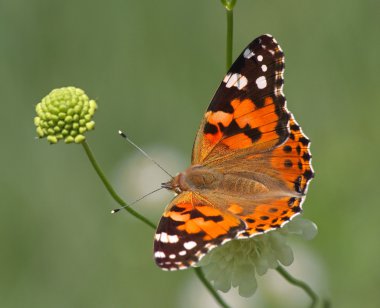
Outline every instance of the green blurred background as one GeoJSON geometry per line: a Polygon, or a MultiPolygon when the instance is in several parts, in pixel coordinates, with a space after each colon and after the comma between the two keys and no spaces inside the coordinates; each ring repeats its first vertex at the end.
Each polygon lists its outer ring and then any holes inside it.
{"type": "MultiPolygon", "coordinates": [[[[174,174],[189,163],[192,143],[202,115],[225,72],[225,43],[226,23],[225,12],[219,1],[147,1],[117,0],[104,1],[0,0],[0,37],[1,161],[0,268],[0,307],[216,307],[192,271],[167,273],[158,269],[152,259],[152,230],[126,214],[110,215],[109,210],[116,206],[95,174],[81,146],[60,144],[50,147],[45,140],[37,141],[33,121],[35,104],[53,88],[72,85],[83,88],[100,105],[96,117],[96,131],[88,134],[89,143],[103,168],[119,191],[130,201],[157,186],[168,178],[116,135],[117,129],[123,129],[139,144],[174,174]]],[[[235,11],[234,57],[254,38],[263,33],[272,33],[285,51],[287,64],[285,91],[290,109],[312,141],[313,165],[317,175],[310,187],[304,214],[319,225],[319,235],[311,242],[295,242],[295,261],[290,271],[311,284],[319,293],[330,298],[334,307],[380,307],[380,301],[380,248],[378,224],[380,214],[379,197],[379,102],[380,4],[379,0],[297,1],[238,0],[235,11]]],[[[238,298],[234,289],[225,297],[233,307],[305,307],[309,299],[300,291],[287,285],[275,272],[259,280],[259,293],[247,300],[238,298]]],[[[156,222],[172,195],[165,191],[141,202],[136,208],[156,222]]]]}

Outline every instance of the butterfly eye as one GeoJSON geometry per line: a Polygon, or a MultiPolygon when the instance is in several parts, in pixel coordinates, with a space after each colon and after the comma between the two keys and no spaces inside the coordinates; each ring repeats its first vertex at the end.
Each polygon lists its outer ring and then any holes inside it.
{"type": "Polygon", "coordinates": [[[182,191],[180,187],[176,187],[175,186],[174,191],[176,194],[180,194],[182,191]]]}

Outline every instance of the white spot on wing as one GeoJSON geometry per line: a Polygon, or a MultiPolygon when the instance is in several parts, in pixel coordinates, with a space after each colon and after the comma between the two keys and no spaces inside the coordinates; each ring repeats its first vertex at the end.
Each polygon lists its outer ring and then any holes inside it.
{"type": "Polygon", "coordinates": [[[258,55],[257,58],[257,59],[260,63],[263,59],[263,56],[262,55],[258,55]]]}
{"type": "Polygon", "coordinates": [[[159,241],[161,233],[160,235],[160,233],[156,233],[155,236],[155,240],[159,241]]]}
{"type": "Polygon", "coordinates": [[[267,71],[267,66],[265,64],[261,66],[262,71],[265,72],[267,71]]]}
{"type": "Polygon", "coordinates": [[[265,77],[266,76],[262,76],[256,79],[256,81],[257,87],[260,89],[264,89],[267,85],[267,81],[265,77]]]}
{"type": "Polygon", "coordinates": [[[240,90],[244,88],[248,83],[248,79],[244,76],[240,74],[236,73],[232,74],[226,83],[226,87],[229,88],[233,87],[234,86],[240,90]]]}
{"type": "Polygon", "coordinates": [[[177,243],[179,240],[178,236],[176,235],[168,235],[168,239],[169,243],[177,243]]]}
{"type": "Polygon", "coordinates": [[[181,257],[182,256],[186,255],[186,250],[183,250],[178,253],[181,257]]]}
{"type": "Polygon", "coordinates": [[[176,255],[174,254],[170,254],[169,257],[171,259],[175,259],[176,255]]]}
{"type": "Polygon", "coordinates": [[[240,77],[237,81],[237,82],[235,86],[240,90],[244,88],[248,83],[248,79],[245,76],[241,75],[240,76],[240,77]]]}
{"type": "Polygon", "coordinates": [[[231,76],[231,73],[227,74],[223,80],[224,84],[225,82],[226,84],[231,76]]]}
{"type": "Polygon", "coordinates": [[[224,239],[221,244],[222,245],[223,245],[228,242],[232,240],[229,238],[226,239],[224,239]]]}
{"type": "Polygon", "coordinates": [[[162,232],[160,236],[160,241],[163,243],[168,243],[169,240],[168,239],[167,233],[163,232],[162,232]]]}
{"type": "Polygon", "coordinates": [[[244,58],[249,59],[254,56],[253,50],[252,52],[248,47],[247,50],[246,48],[243,54],[244,58]]]}
{"type": "Polygon", "coordinates": [[[186,242],[183,244],[184,248],[188,249],[186,250],[190,250],[198,245],[197,244],[197,243],[193,241],[187,241],[189,242],[186,242]]]}
{"type": "Polygon", "coordinates": [[[160,251],[156,251],[154,255],[156,259],[157,258],[165,258],[166,256],[164,252],[160,251]]]}
{"type": "Polygon", "coordinates": [[[236,74],[236,73],[232,75],[231,76],[226,84],[227,89],[228,88],[230,88],[237,82],[239,75],[240,74],[236,74]]]}

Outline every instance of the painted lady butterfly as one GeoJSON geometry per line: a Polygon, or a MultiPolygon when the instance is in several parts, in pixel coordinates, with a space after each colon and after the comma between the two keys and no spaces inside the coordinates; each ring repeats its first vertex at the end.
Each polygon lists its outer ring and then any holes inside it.
{"type": "Polygon", "coordinates": [[[284,55],[276,41],[271,35],[262,35],[248,45],[232,66],[220,85],[205,114],[195,139],[190,167],[162,186],[167,189],[174,191],[177,195],[168,206],[161,219],[155,235],[154,248],[154,255],[157,265],[165,270],[184,269],[195,264],[210,250],[225,243],[229,240],[247,238],[281,227],[300,212],[309,182],[313,177],[309,147],[309,140],[286,107],[286,102],[283,92],[284,55]]]}

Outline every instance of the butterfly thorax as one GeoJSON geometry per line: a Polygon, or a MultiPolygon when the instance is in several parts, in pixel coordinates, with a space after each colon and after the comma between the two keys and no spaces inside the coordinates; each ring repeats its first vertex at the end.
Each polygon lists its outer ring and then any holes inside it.
{"type": "Polygon", "coordinates": [[[162,184],[162,187],[175,192],[178,194],[184,191],[199,191],[207,189],[217,189],[218,186],[220,186],[223,179],[223,175],[216,171],[201,165],[193,165],[184,171],[178,174],[171,181],[162,184]]]}

